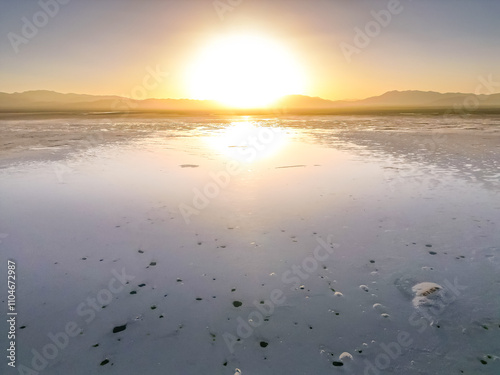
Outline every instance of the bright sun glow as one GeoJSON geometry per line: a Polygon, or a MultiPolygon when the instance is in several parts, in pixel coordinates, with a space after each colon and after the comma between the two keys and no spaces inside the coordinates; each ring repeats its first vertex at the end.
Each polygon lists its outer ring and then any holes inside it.
{"type": "Polygon", "coordinates": [[[232,160],[235,160],[242,163],[252,163],[259,160],[270,157],[278,153],[285,145],[288,141],[288,133],[284,128],[257,126],[251,122],[243,121],[241,122],[234,122],[229,126],[219,132],[214,133],[207,141],[211,147],[221,154],[232,160]]]}
{"type": "Polygon", "coordinates": [[[256,36],[232,36],[215,40],[204,50],[189,71],[191,94],[194,99],[210,99],[219,101],[227,105],[243,108],[258,107],[266,106],[282,96],[292,94],[302,94],[304,80],[301,70],[293,56],[280,45],[268,39],[256,36]]]}

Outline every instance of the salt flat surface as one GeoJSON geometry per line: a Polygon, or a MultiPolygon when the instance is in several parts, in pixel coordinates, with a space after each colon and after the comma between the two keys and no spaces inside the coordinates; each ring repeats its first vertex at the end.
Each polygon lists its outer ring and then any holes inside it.
{"type": "MultiPolygon", "coordinates": [[[[493,117],[448,118],[425,116],[355,117],[357,116],[258,118],[148,118],[3,120],[0,124],[3,148],[0,154],[0,262],[6,270],[7,258],[16,260],[18,308],[17,363],[42,374],[259,374],[498,374],[500,370],[500,216],[499,173],[500,119],[493,117]],[[47,346],[73,321],[82,332],[61,342],[54,357],[47,346]],[[432,303],[413,303],[416,298],[428,298],[432,303]]],[[[2,361],[2,373],[15,373],[2,361]]],[[[2,319],[0,330],[7,333],[7,323],[2,319]]]]}

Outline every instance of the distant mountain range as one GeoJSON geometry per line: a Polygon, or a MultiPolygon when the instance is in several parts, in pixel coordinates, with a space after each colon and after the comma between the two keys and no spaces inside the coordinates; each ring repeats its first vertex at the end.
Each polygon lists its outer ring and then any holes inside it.
{"type": "Polygon", "coordinates": [[[415,91],[392,91],[376,96],[361,100],[345,101],[333,101],[320,98],[300,95],[291,95],[281,98],[268,109],[237,110],[228,108],[215,101],[205,100],[173,99],[157,99],[135,100],[118,96],[101,96],[77,94],[63,94],[51,91],[40,90],[18,93],[0,93],[0,112],[37,112],[60,111],[107,112],[133,112],[156,111],[177,112],[181,113],[190,112],[216,113],[223,112],[256,112],[303,113],[307,112],[320,113],[332,113],[355,112],[389,110],[395,111],[428,110],[451,110],[458,113],[466,111],[470,112],[480,109],[500,109],[500,94],[480,95],[461,93],[446,93],[415,91]]]}

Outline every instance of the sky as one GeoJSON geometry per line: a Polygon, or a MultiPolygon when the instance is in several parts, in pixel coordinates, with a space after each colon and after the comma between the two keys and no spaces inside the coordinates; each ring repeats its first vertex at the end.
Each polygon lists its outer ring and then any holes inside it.
{"type": "Polygon", "coordinates": [[[271,50],[252,50],[252,64],[269,65],[269,74],[282,75],[282,80],[273,84],[281,86],[288,81],[287,93],[317,96],[327,99],[360,99],[381,94],[391,90],[417,90],[447,92],[473,92],[478,84],[478,77],[491,75],[500,79],[500,21],[500,1],[496,0],[207,0],[32,0],[0,0],[0,92],[17,92],[42,89],[71,93],[163,98],[184,98],[211,99],[207,85],[227,84],[236,78],[253,77],[246,66],[233,67],[229,80],[225,62],[215,60],[219,53],[206,57],[214,41],[237,35],[255,36],[271,42],[271,50]],[[193,70],[208,66],[207,74],[210,78],[203,87],[193,88],[193,70]],[[280,55],[264,51],[286,51],[280,55]],[[273,71],[278,64],[284,70],[273,71]]]}

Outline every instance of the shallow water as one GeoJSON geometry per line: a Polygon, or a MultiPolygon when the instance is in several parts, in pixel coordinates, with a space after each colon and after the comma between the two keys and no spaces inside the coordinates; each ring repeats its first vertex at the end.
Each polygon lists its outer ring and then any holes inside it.
{"type": "Polygon", "coordinates": [[[251,374],[316,374],[326,372],[352,374],[497,374],[500,370],[500,267],[499,122],[495,117],[445,118],[428,116],[352,117],[122,119],[48,119],[36,121],[2,121],[1,130],[12,145],[2,154],[0,174],[0,260],[5,266],[8,258],[16,260],[18,308],[17,363],[47,374],[166,374],[251,374]],[[414,305],[414,286],[426,281],[443,287],[429,304],[414,305]],[[65,326],[73,321],[82,332],[63,341],[65,326]],[[55,334],[61,341],[55,354],[47,346],[55,334]],[[36,133],[29,143],[15,142],[36,133]],[[121,285],[119,274],[130,275],[121,285]],[[43,355],[32,363],[35,350],[43,355]]]}

